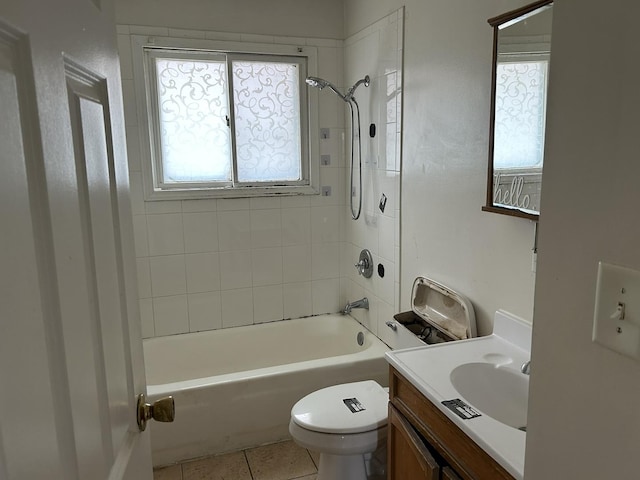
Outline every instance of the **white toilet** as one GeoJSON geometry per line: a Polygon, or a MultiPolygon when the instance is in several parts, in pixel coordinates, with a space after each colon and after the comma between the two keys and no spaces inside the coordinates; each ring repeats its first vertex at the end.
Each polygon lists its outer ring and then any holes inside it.
{"type": "Polygon", "coordinates": [[[366,480],[371,472],[371,459],[373,452],[386,445],[387,427],[388,392],[376,382],[369,380],[360,382],[336,385],[318,390],[304,397],[293,406],[289,428],[290,433],[296,443],[320,454],[317,480],[366,480]]]}
{"type": "MultiPolygon", "coordinates": [[[[318,480],[371,480],[384,477],[385,448],[387,432],[388,402],[388,390],[372,380],[336,385],[315,391],[299,400],[292,408],[289,432],[296,443],[320,454],[320,463],[318,467],[318,480]],[[382,468],[377,468],[376,459],[382,463],[382,468]],[[373,455],[380,448],[379,455],[373,455]]],[[[428,335],[422,337],[427,344],[471,338],[476,335],[475,316],[473,306],[467,298],[428,278],[418,277],[414,282],[412,293],[412,312],[404,312],[393,317],[399,322],[389,320],[386,324],[394,333],[395,337],[386,339],[394,349],[416,345],[402,345],[401,334],[411,331],[406,316],[421,318],[417,329],[421,335],[428,331],[428,335]]]]}

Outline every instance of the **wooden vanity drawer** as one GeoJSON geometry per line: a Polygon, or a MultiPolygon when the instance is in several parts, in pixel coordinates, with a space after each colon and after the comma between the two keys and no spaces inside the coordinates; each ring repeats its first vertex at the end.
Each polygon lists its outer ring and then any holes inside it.
{"type": "MultiPolygon", "coordinates": [[[[394,368],[390,366],[390,402],[426,440],[430,445],[453,469],[459,478],[466,480],[495,480],[504,479],[513,480],[512,476],[461,430],[394,368]]],[[[448,478],[458,478],[452,475],[448,478]]]]}

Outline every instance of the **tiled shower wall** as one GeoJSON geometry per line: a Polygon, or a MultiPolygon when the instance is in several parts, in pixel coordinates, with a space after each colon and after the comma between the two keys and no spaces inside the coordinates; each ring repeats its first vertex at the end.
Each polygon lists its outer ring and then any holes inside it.
{"type": "Polygon", "coordinates": [[[237,326],[338,311],[341,305],[340,286],[340,259],[344,244],[345,167],[343,138],[344,130],[343,106],[334,101],[320,101],[319,124],[329,130],[329,138],[320,140],[320,155],[329,156],[330,164],[321,166],[321,186],[331,186],[331,195],[275,198],[216,199],[148,202],[143,199],[138,124],[132,62],[131,35],[153,35],[317,46],[318,52],[318,71],[329,78],[341,75],[343,45],[341,41],[222,33],[127,25],[118,25],[118,36],[122,73],[140,302],[143,336],[149,337],[237,326]]]}
{"type": "MultiPolygon", "coordinates": [[[[385,324],[399,310],[400,248],[400,193],[403,42],[404,9],[400,9],[345,40],[345,77],[347,85],[351,85],[368,73],[371,78],[371,86],[367,88],[360,87],[355,94],[360,105],[362,123],[363,199],[362,214],[357,221],[352,220],[348,203],[345,209],[344,222],[345,240],[343,254],[343,277],[341,281],[341,297],[344,302],[367,296],[371,305],[369,310],[353,310],[351,314],[384,341],[388,336],[389,329],[385,324]],[[368,279],[358,275],[354,266],[363,247],[371,250],[374,262],[374,274],[368,279]],[[370,124],[375,124],[375,136],[371,137],[370,124]],[[380,206],[383,195],[387,199],[383,211],[380,206]]],[[[350,140],[350,134],[347,130],[346,137],[347,146],[350,140]]]]}

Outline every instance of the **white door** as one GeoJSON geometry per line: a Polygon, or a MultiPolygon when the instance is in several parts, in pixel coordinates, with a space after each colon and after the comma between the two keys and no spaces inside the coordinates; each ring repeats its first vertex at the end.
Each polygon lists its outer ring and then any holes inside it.
{"type": "Polygon", "coordinates": [[[148,434],[141,434],[136,426],[135,408],[136,394],[145,392],[135,274],[122,104],[112,0],[1,0],[0,9],[0,480],[54,480],[152,479],[148,434]]]}

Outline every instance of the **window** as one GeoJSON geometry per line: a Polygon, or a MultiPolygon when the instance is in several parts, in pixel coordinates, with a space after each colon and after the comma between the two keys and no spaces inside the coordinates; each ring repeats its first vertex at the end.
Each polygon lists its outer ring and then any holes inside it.
{"type": "Polygon", "coordinates": [[[496,73],[494,160],[494,168],[499,170],[510,169],[526,169],[533,170],[542,168],[544,143],[546,96],[547,84],[548,54],[545,59],[538,55],[531,55],[517,60],[498,61],[496,73]]]}
{"type": "Polygon", "coordinates": [[[305,84],[310,54],[289,46],[261,45],[237,44],[229,48],[204,48],[202,43],[183,46],[190,41],[166,38],[159,46],[157,38],[151,46],[142,39],[138,39],[140,61],[144,65],[143,80],[146,125],[141,132],[148,138],[149,163],[145,177],[145,191],[147,199],[186,198],[217,196],[239,196],[317,193],[317,162],[313,162],[317,139],[311,139],[308,98],[305,84]],[[284,54],[273,50],[287,50],[284,54]]]}

